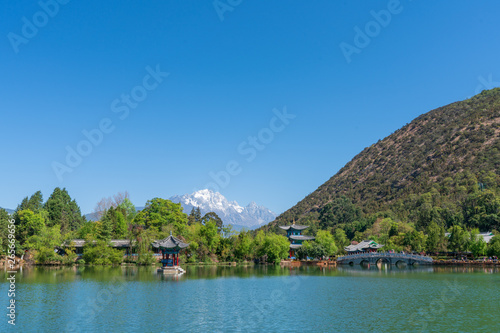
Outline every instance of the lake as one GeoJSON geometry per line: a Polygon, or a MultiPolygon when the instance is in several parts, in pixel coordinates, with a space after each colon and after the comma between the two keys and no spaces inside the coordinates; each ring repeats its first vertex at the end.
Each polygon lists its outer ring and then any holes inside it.
{"type": "MultiPolygon", "coordinates": [[[[498,268],[428,267],[415,268],[377,267],[372,268],[352,267],[325,268],[313,267],[285,268],[270,266],[227,267],[205,266],[189,266],[183,275],[174,277],[158,275],[154,267],[25,267],[16,274],[16,331],[25,332],[260,332],[345,332],[359,330],[370,332],[445,332],[500,331],[500,273],[498,268]]],[[[0,332],[14,331],[7,321],[8,292],[7,273],[5,273],[0,288],[4,312],[0,332]]]]}

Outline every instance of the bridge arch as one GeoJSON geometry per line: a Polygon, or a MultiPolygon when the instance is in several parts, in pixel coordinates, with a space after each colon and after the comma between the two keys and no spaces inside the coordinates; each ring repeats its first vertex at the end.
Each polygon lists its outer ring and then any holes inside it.
{"type": "Polygon", "coordinates": [[[391,265],[391,259],[386,257],[380,257],[375,259],[375,263],[378,265],[381,264],[385,264],[383,263],[390,265],[391,265]]]}

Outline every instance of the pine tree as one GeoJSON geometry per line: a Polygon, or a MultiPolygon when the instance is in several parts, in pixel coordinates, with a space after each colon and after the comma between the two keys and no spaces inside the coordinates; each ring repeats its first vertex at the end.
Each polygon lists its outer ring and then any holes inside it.
{"type": "Polygon", "coordinates": [[[202,218],[201,213],[199,205],[198,208],[197,206],[194,212],[194,219],[196,223],[200,223],[202,222],[202,218]]]}
{"type": "Polygon", "coordinates": [[[63,233],[70,231],[77,230],[81,224],[85,222],[85,218],[81,214],[81,212],[75,200],[72,200],[65,188],[61,189],[56,187],[44,206],[48,213],[48,226],[61,225],[61,232],[63,233]]]}

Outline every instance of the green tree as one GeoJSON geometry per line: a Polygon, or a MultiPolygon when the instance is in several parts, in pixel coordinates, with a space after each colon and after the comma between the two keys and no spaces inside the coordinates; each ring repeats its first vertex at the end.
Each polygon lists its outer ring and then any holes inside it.
{"type": "Polygon", "coordinates": [[[479,234],[479,229],[475,229],[471,230],[470,234],[470,238],[468,248],[472,253],[474,257],[482,256],[486,255],[487,249],[487,244],[484,240],[479,234]]]}
{"type": "Polygon", "coordinates": [[[276,264],[280,264],[281,260],[287,258],[290,243],[286,237],[282,235],[272,234],[268,234],[264,237],[262,246],[261,253],[267,256],[267,261],[272,262],[276,264]]]}
{"type": "Polygon", "coordinates": [[[407,250],[412,251],[419,252],[423,251],[426,243],[426,237],[422,231],[420,231],[412,230],[404,234],[402,246],[403,245],[407,250]]]}
{"type": "Polygon", "coordinates": [[[475,192],[467,196],[463,206],[465,224],[470,227],[481,229],[483,231],[489,231],[493,229],[500,229],[500,198],[498,198],[492,190],[486,190],[485,191],[475,192]]]}
{"type": "Polygon", "coordinates": [[[98,228],[99,224],[95,222],[89,221],[84,223],[83,223],[78,230],[76,234],[76,238],[81,239],[86,239],[90,237],[94,239],[97,238],[98,234],[98,228]]]}
{"type": "Polygon", "coordinates": [[[467,243],[467,240],[469,237],[468,233],[465,231],[459,226],[452,226],[448,231],[450,234],[448,242],[448,249],[454,252],[460,252],[465,251],[467,243]]]}
{"type": "Polygon", "coordinates": [[[337,251],[338,250],[333,236],[329,231],[325,230],[319,230],[316,235],[315,241],[318,244],[324,249],[324,255],[320,256],[334,256],[337,251]]]}
{"type": "Polygon", "coordinates": [[[17,239],[22,245],[30,237],[41,232],[46,226],[44,218],[41,213],[36,214],[32,211],[28,209],[17,212],[18,224],[16,228],[17,235],[17,239]]]}
{"type": "Polygon", "coordinates": [[[9,234],[8,229],[9,223],[12,218],[5,209],[1,208],[0,209],[0,254],[5,254],[6,252],[8,241],[8,236],[9,234]]]}
{"type": "Polygon", "coordinates": [[[103,240],[99,240],[95,241],[91,239],[86,239],[83,251],[83,258],[86,264],[97,265],[107,265],[118,264],[122,263],[123,259],[123,252],[120,250],[112,248],[110,244],[103,240]]]}
{"type": "Polygon", "coordinates": [[[487,254],[490,256],[495,256],[500,257],[500,234],[497,234],[491,239],[487,246],[487,254]]]}
{"type": "Polygon", "coordinates": [[[246,260],[250,258],[251,252],[252,239],[248,231],[241,231],[236,237],[235,235],[234,248],[234,254],[236,258],[242,260],[246,260]]]}
{"type": "Polygon", "coordinates": [[[334,236],[335,244],[339,246],[338,247],[339,252],[344,252],[344,248],[348,246],[350,244],[349,240],[346,235],[345,231],[343,229],[337,228],[335,231],[334,236]]]}
{"type": "Polygon", "coordinates": [[[118,207],[125,218],[127,224],[131,224],[133,221],[137,213],[135,206],[130,200],[127,196],[126,198],[122,199],[124,200],[118,206],[118,207]]]}
{"type": "Polygon", "coordinates": [[[25,242],[25,248],[29,249],[34,251],[34,258],[36,263],[43,264],[58,262],[62,262],[62,257],[54,252],[55,248],[61,246],[62,242],[62,239],[59,225],[56,225],[52,227],[44,227],[39,233],[31,235],[25,242]]]}
{"type": "Polygon", "coordinates": [[[26,197],[22,200],[21,204],[17,207],[16,211],[26,210],[28,209],[36,213],[43,209],[43,197],[41,191],[36,191],[30,198],[26,197]]]}
{"type": "Polygon", "coordinates": [[[426,248],[428,252],[436,252],[440,251],[444,249],[446,243],[445,232],[444,228],[440,226],[434,221],[429,224],[427,228],[427,235],[426,248]]]}
{"type": "Polygon", "coordinates": [[[323,245],[317,242],[309,241],[307,241],[303,243],[303,244],[297,251],[297,255],[300,259],[304,259],[308,257],[310,258],[317,259],[321,259],[326,256],[328,256],[328,252],[327,251],[323,245]]]}
{"type": "Polygon", "coordinates": [[[75,200],[72,200],[65,188],[61,189],[57,186],[43,207],[48,213],[48,226],[59,225],[61,226],[61,231],[63,234],[67,232],[76,230],[85,222],[85,218],[83,217],[79,208],[75,200]]]}
{"type": "Polygon", "coordinates": [[[189,224],[200,223],[202,223],[202,218],[200,208],[198,207],[195,208],[193,207],[190,213],[188,218],[189,222],[189,224]]]}
{"type": "Polygon", "coordinates": [[[161,231],[164,226],[173,225],[175,229],[175,234],[184,236],[187,230],[186,227],[188,222],[187,215],[183,211],[181,204],[177,204],[165,199],[155,198],[146,202],[146,206],[142,211],[138,212],[134,220],[134,224],[144,225],[147,227],[155,228],[157,231],[161,231]]]}
{"type": "Polygon", "coordinates": [[[201,220],[202,225],[203,224],[206,224],[207,222],[212,221],[216,224],[219,235],[220,234],[222,230],[223,226],[223,222],[218,215],[214,212],[209,212],[203,216],[201,220]]]}
{"type": "Polygon", "coordinates": [[[101,219],[101,224],[102,228],[99,230],[99,234],[98,238],[101,239],[108,240],[113,238],[116,239],[122,239],[126,236],[127,230],[127,224],[120,208],[116,208],[110,207],[106,212],[101,219]]]}
{"type": "Polygon", "coordinates": [[[344,196],[339,196],[341,197],[336,198],[330,203],[324,206],[320,213],[320,227],[323,229],[328,229],[333,227],[339,224],[343,223],[347,224],[359,220],[361,217],[361,210],[355,205],[354,205],[350,199],[344,196]]]}
{"type": "Polygon", "coordinates": [[[219,236],[217,227],[214,221],[208,221],[206,224],[201,227],[200,234],[202,240],[205,245],[210,253],[215,253],[215,252],[220,241],[220,236],[219,236]]]}

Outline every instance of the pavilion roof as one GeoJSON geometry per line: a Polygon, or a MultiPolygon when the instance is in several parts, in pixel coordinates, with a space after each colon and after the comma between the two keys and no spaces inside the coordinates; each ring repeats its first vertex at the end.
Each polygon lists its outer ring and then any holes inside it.
{"type": "MultiPolygon", "coordinates": [[[[126,239],[112,239],[108,242],[111,243],[112,247],[117,248],[130,247],[130,240],[126,239]]],[[[84,246],[86,242],[84,239],[75,239],[64,242],[62,245],[64,247],[68,247],[72,245],[76,248],[84,247],[84,246]]],[[[97,242],[94,239],[93,243],[97,242]]]]}
{"type": "Polygon", "coordinates": [[[372,240],[365,240],[357,244],[352,244],[344,248],[347,252],[362,251],[369,249],[378,249],[383,247],[384,245],[379,244],[372,240]]]}
{"type": "Polygon", "coordinates": [[[309,240],[313,240],[316,238],[312,236],[300,235],[290,235],[289,238],[293,240],[302,240],[304,241],[309,240]]]}
{"type": "Polygon", "coordinates": [[[171,235],[162,240],[158,240],[152,243],[152,246],[156,248],[176,248],[181,249],[185,248],[189,246],[189,244],[184,242],[170,234],[171,235]]]}
{"type": "Polygon", "coordinates": [[[310,226],[306,226],[293,224],[292,225],[286,226],[279,226],[281,229],[286,230],[293,229],[298,231],[303,230],[309,227],[310,226]]]}
{"type": "Polygon", "coordinates": [[[301,247],[303,245],[301,244],[290,244],[290,249],[297,249],[301,247]]]}
{"type": "MultiPolygon", "coordinates": [[[[485,242],[487,243],[491,242],[490,241],[494,236],[493,232],[482,232],[478,234],[477,237],[482,237],[485,242]]],[[[450,237],[451,233],[446,232],[445,235],[446,237],[450,237]]]]}

